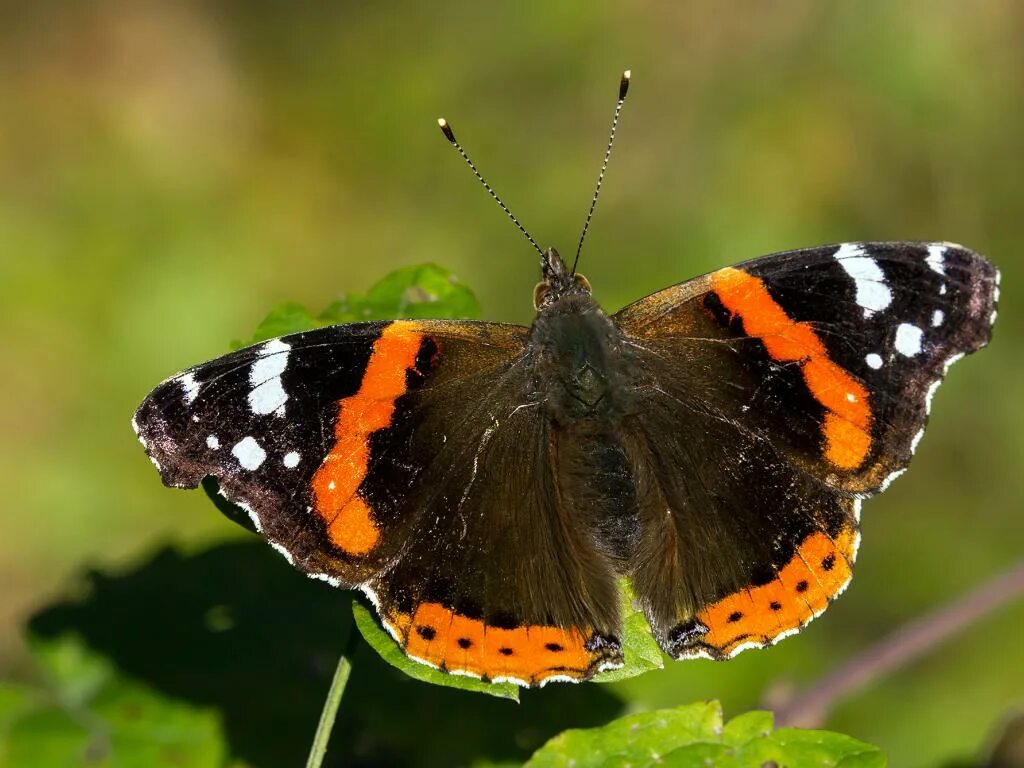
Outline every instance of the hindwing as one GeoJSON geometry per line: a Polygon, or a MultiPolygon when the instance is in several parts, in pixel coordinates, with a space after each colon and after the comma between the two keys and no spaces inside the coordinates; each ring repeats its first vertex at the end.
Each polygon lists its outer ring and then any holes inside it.
{"type": "Polygon", "coordinates": [[[631,422],[644,519],[642,548],[632,564],[636,590],[663,645],[673,656],[708,655],[719,659],[751,645],[771,643],[817,616],[849,580],[857,546],[860,499],[883,488],[905,468],[924,430],[932,395],[951,363],[987,344],[996,310],[998,271],[979,255],[950,244],[867,243],[830,246],[778,254],[720,270],[649,296],[614,315],[637,359],[638,414],[631,422]]]}

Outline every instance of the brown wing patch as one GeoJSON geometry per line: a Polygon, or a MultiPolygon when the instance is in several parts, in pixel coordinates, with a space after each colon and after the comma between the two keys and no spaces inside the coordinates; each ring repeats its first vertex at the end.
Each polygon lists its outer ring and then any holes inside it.
{"type": "Polygon", "coordinates": [[[763,585],[749,588],[727,596],[700,611],[695,618],[700,631],[688,630],[694,639],[682,648],[680,657],[709,655],[715,658],[727,658],[748,647],[768,645],[800,629],[824,610],[832,599],[842,592],[851,577],[858,539],[857,530],[850,526],[833,539],[821,532],[815,532],[806,538],[789,561],[778,571],[775,579],[763,585]]]}
{"type": "Polygon", "coordinates": [[[541,685],[552,679],[580,681],[590,678],[602,668],[622,665],[622,650],[617,642],[574,628],[566,629],[550,626],[523,626],[508,628],[494,626],[455,612],[438,603],[420,603],[412,613],[391,612],[386,615],[385,623],[410,657],[447,672],[470,675],[493,681],[509,680],[527,685],[541,685]]]}
{"type": "Polygon", "coordinates": [[[396,399],[407,392],[407,371],[414,369],[424,336],[416,330],[420,325],[412,322],[397,321],[386,326],[375,343],[358,391],[338,403],[339,413],[335,423],[335,443],[311,480],[316,512],[327,526],[327,533],[332,543],[346,554],[359,557],[368,554],[378,544],[380,532],[370,507],[358,494],[358,488],[367,475],[370,449],[369,440],[372,433],[388,426],[392,420],[396,399]]]}
{"type": "Polygon", "coordinates": [[[864,462],[871,445],[870,435],[872,415],[867,389],[845,370],[830,359],[827,350],[810,323],[793,321],[772,297],[761,279],[743,270],[730,267],[711,274],[711,288],[728,311],[742,319],[745,333],[761,340],[770,356],[778,362],[796,362],[800,365],[803,378],[812,395],[828,411],[822,425],[826,459],[841,469],[854,470],[864,462]]]}

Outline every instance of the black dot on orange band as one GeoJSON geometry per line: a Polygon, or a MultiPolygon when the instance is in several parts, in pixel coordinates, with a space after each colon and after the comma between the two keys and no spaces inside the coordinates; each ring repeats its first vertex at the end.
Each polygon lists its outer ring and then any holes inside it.
{"type": "Polygon", "coordinates": [[[502,647],[497,650],[502,655],[507,656],[511,656],[513,653],[513,649],[508,647],[502,647]]]}
{"type": "Polygon", "coordinates": [[[461,649],[467,649],[471,647],[473,643],[469,638],[458,638],[457,643],[461,649]]]}
{"type": "Polygon", "coordinates": [[[781,603],[780,603],[776,601],[772,601],[769,606],[772,611],[777,611],[781,610],[782,606],[781,603]]]}
{"type": "Polygon", "coordinates": [[[734,623],[738,621],[743,618],[742,612],[736,611],[728,615],[727,621],[730,623],[734,623]]]}
{"type": "Polygon", "coordinates": [[[835,564],[835,554],[830,552],[821,562],[821,566],[823,570],[827,571],[831,571],[835,564]]]}
{"type": "Polygon", "coordinates": [[[796,585],[796,591],[801,593],[806,591],[808,588],[808,582],[805,580],[800,580],[796,585]]]}
{"type": "Polygon", "coordinates": [[[554,652],[559,652],[564,650],[563,646],[557,643],[551,642],[545,644],[545,648],[549,651],[554,652]]]}
{"type": "Polygon", "coordinates": [[[434,627],[426,625],[416,627],[417,634],[425,640],[429,641],[433,640],[436,635],[436,631],[434,627]]]}

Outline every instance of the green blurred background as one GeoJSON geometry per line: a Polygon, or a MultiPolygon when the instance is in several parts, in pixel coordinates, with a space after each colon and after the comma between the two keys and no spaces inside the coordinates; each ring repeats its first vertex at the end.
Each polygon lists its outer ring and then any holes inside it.
{"type": "MultiPolygon", "coordinates": [[[[583,3],[125,2],[0,3],[0,481],[4,502],[0,540],[0,676],[17,680],[32,674],[22,635],[27,616],[80,588],[86,565],[114,573],[138,567],[168,542],[190,553],[250,536],[221,517],[202,494],[164,490],[129,428],[130,412],[153,385],[175,370],[226,351],[229,339],[246,337],[273,304],[291,298],[319,309],[344,291],[360,291],[396,267],[433,260],[453,270],[479,294],[485,318],[528,323],[538,260],[442,139],[434,120],[445,115],[487,177],[541,243],[572,251],[591,193],[621,69],[632,67],[633,84],[605,189],[581,266],[608,310],[698,273],[776,250],[853,239],[946,239],[988,254],[1003,272],[1003,301],[992,347],[956,367],[936,399],[933,422],[908,475],[865,507],[858,577],[825,618],[772,650],[745,653],[730,663],[687,662],[591,693],[617,712],[721,697],[730,715],[761,702],[768,688],[809,682],[905,622],[996,574],[1020,557],[1024,540],[1024,337],[1017,288],[1024,276],[1024,4],[1011,0],[688,2],[583,3]]],[[[982,752],[1007,712],[1024,705],[1024,606],[1019,602],[840,705],[827,724],[888,749],[894,765],[927,766],[970,761],[982,752]]],[[[466,728],[500,732],[515,705],[486,705],[466,728]]],[[[158,603],[115,618],[128,641],[158,603]]],[[[518,706],[542,711],[561,695],[544,690],[518,706]]]]}

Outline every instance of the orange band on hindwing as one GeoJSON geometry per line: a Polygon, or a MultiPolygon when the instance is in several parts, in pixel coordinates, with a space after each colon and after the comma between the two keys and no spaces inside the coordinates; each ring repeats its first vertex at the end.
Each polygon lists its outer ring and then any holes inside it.
{"type": "Polygon", "coordinates": [[[792,630],[799,629],[824,610],[832,598],[839,594],[851,578],[857,540],[856,529],[845,529],[835,540],[820,532],[813,533],[803,541],[795,554],[771,582],[729,595],[701,611],[696,618],[709,629],[700,644],[714,648],[717,653],[728,656],[747,643],[767,644],[792,630]]]}
{"type": "Polygon", "coordinates": [[[809,323],[793,321],[770,294],[762,280],[742,270],[730,267],[714,272],[711,277],[712,289],[729,312],[741,318],[746,335],[760,339],[771,358],[779,362],[794,362],[799,363],[804,381],[812,395],[827,411],[821,429],[825,445],[824,453],[827,460],[841,469],[854,470],[862,464],[871,446],[870,430],[872,418],[868,390],[845,370],[831,360],[824,345],[809,323]]]}
{"type": "MultiPolygon", "coordinates": [[[[522,626],[510,629],[488,625],[453,611],[438,603],[420,603],[412,614],[390,613],[385,620],[410,657],[449,672],[466,673],[491,680],[512,679],[533,685],[554,677],[562,677],[581,680],[591,676],[596,670],[597,664],[607,656],[599,650],[588,650],[586,634],[576,629],[562,629],[550,626],[522,626]]],[[[613,663],[622,659],[608,658],[613,663]]]]}
{"type": "Polygon", "coordinates": [[[386,326],[374,344],[359,390],[354,394],[339,401],[339,412],[335,425],[335,443],[311,480],[316,512],[326,524],[328,536],[333,544],[349,555],[360,556],[368,553],[378,544],[380,533],[371,508],[358,494],[359,486],[366,477],[370,455],[370,435],[390,425],[393,417],[396,399],[407,392],[407,371],[415,366],[423,335],[415,331],[416,323],[397,321],[386,326]]]}

